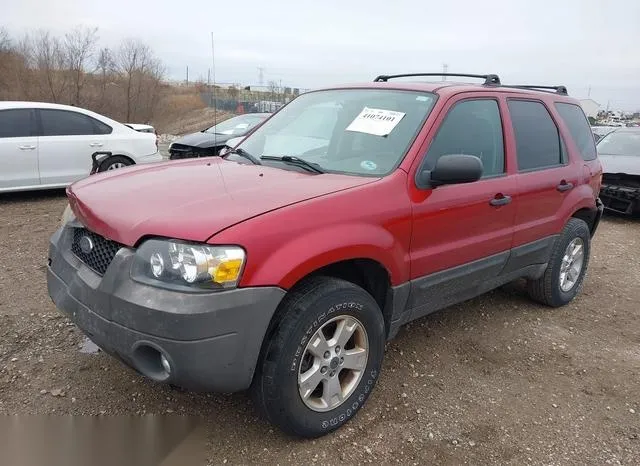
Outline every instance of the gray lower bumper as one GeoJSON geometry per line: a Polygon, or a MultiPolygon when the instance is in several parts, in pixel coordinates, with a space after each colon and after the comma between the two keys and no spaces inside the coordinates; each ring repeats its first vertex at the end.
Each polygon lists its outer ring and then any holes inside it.
{"type": "Polygon", "coordinates": [[[62,228],[53,235],[50,242],[50,262],[47,275],[48,291],[56,306],[71,318],[78,327],[101,348],[150,378],[194,390],[231,392],[246,389],[251,382],[263,339],[270,321],[286,291],[276,287],[247,288],[213,293],[183,293],[161,289],[131,281],[129,271],[134,252],[125,248],[120,250],[103,276],[96,274],[71,253],[71,228],[62,228]],[[165,371],[160,361],[161,353],[170,364],[170,372],[165,371]]]}

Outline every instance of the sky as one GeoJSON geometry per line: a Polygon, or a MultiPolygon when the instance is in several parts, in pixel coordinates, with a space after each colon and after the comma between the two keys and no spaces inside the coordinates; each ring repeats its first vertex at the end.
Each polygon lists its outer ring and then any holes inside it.
{"type": "Polygon", "coordinates": [[[275,81],[289,87],[309,88],[372,80],[376,75],[408,72],[441,72],[445,63],[449,72],[499,74],[503,83],[565,85],[573,97],[594,99],[604,108],[631,111],[640,110],[640,0],[455,0],[451,1],[405,0],[326,0],[319,2],[281,0],[263,1],[256,0],[228,1],[194,0],[179,2],[172,0],[137,1],[113,0],[6,0],[0,22],[14,34],[41,28],[60,34],[78,25],[98,28],[101,45],[114,46],[125,38],[135,38],[147,43],[164,63],[169,79],[185,79],[188,66],[190,79],[205,78],[214,61],[216,83],[259,84],[258,67],[262,67],[264,83],[275,81]],[[211,45],[212,32],[214,39],[214,60],[211,45]]]}

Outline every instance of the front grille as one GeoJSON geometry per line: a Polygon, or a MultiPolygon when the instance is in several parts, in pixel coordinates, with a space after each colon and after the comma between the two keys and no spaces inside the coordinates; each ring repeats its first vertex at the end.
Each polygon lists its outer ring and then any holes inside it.
{"type": "Polygon", "coordinates": [[[83,262],[89,267],[100,275],[104,275],[108,267],[118,251],[123,247],[121,244],[107,239],[101,236],[83,228],[75,228],[73,233],[72,252],[83,262]],[[84,241],[85,250],[81,249],[84,241]],[[89,241],[82,239],[87,237],[89,241]],[[89,244],[93,247],[87,248],[89,244]]]}

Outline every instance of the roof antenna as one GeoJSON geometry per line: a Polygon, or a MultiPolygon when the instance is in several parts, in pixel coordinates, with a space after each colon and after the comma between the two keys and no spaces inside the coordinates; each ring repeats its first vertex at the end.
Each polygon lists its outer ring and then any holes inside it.
{"type": "MultiPolygon", "coordinates": [[[[214,121],[214,129],[217,124],[217,113],[216,90],[215,65],[214,40],[214,35],[211,31],[211,36],[212,70],[212,86],[213,84],[212,91],[213,99],[214,121]]],[[[217,145],[217,133],[218,132],[214,131],[214,145],[217,145]]]]}

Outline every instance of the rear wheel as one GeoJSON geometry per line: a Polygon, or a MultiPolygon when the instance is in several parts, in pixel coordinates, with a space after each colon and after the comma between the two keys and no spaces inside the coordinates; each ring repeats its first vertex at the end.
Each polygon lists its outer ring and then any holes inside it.
{"type": "Polygon", "coordinates": [[[257,369],[252,390],[256,404],[269,420],[286,432],[303,437],[318,437],[339,428],[355,415],[371,393],[379,374],[384,351],[385,334],[382,314],[375,300],[363,289],[349,282],[337,279],[320,277],[312,279],[286,297],[279,312],[280,318],[269,341],[265,343],[262,359],[257,369]]]}
{"type": "Polygon", "coordinates": [[[591,236],[588,225],[581,219],[571,218],[567,223],[555,245],[547,268],[544,274],[540,279],[528,281],[528,293],[534,300],[553,307],[558,307],[569,303],[581,290],[587,270],[589,261],[591,236]]]}
{"type": "Polygon", "coordinates": [[[100,172],[113,170],[125,167],[134,164],[131,160],[123,156],[112,156],[103,161],[101,165],[99,170],[100,172]]]}

